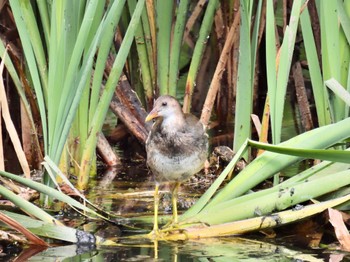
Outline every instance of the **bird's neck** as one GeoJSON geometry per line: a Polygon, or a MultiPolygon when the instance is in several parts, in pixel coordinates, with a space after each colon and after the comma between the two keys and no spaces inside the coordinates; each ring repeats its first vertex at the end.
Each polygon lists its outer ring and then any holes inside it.
{"type": "Polygon", "coordinates": [[[162,126],[163,131],[165,131],[169,133],[174,133],[186,126],[185,118],[183,114],[178,114],[180,115],[173,115],[163,119],[162,123],[161,127],[162,126]]]}

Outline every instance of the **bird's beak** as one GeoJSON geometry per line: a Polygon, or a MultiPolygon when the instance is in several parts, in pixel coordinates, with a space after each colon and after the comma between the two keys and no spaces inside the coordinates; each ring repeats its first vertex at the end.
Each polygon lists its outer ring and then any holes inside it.
{"type": "Polygon", "coordinates": [[[147,122],[153,119],[158,117],[159,116],[157,110],[152,110],[147,116],[145,120],[145,122],[147,122]]]}

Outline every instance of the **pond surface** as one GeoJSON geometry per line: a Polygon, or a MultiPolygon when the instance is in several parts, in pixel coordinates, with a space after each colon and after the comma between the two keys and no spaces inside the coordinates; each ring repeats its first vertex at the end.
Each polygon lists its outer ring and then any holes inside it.
{"type": "MultiPolygon", "coordinates": [[[[28,252],[32,252],[28,261],[154,261],[282,261],[350,261],[350,257],[347,253],[322,249],[310,249],[305,247],[301,248],[294,243],[275,239],[270,239],[259,233],[243,237],[229,237],[217,239],[207,239],[195,241],[175,242],[160,241],[156,242],[141,238],[137,239],[124,238],[128,235],[148,232],[152,227],[153,199],[153,184],[145,168],[143,163],[136,164],[132,167],[107,171],[95,181],[93,186],[88,194],[88,198],[105,210],[114,214],[130,217],[127,221],[129,227],[119,227],[91,222],[85,222],[80,225],[84,230],[108,236],[120,237],[116,246],[84,247],[73,245],[52,247],[43,251],[33,252],[32,248],[24,249],[17,261],[27,261],[20,258],[28,252]]],[[[202,187],[196,187],[198,178],[194,178],[181,187],[179,195],[179,209],[185,210],[194,203],[206,186],[202,187]]],[[[171,214],[171,197],[166,186],[162,188],[160,212],[163,216],[171,214]]],[[[204,182],[209,182],[210,176],[205,178],[204,182]]],[[[79,218],[75,221],[79,226],[79,218]]]]}
{"type": "Polygon", "coordinates": [[[156,260],[161,261],[240,261],[347,261],[340,259],[345,258],[345,254],[323,254],[317,251],[300,251],[283,246],[260,241],[235,237],[222,239],[210,239],[180,243],[166,242],[160,242],[156,244],[148,241],[129,243],[124,243],[117,247],[101,248],[85,252],[74,245],[68,246],[50,248],[30,258],[30,261],[152,261],[156,260]]]}

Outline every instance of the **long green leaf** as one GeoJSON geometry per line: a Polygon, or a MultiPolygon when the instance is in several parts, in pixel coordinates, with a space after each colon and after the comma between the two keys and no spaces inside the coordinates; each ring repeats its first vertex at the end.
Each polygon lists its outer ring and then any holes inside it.
{"type": "MultiPolygon", "coordinates": [[[[150,92],[152,93],[154,89],[153,87],[153,83],[152,79],[151,72],[152,61],[149,61],[150,56],[148,55],[147,50],[146,40],[144,36],[143,24],[141,23],[140,22],[135,33],[135,39],[138,55],[141,70],[143,87],[146,92],[146,94],[150,92]]],[[[136,6],[136,0],[129,0],[128,2],[129,8],[131,15],[134,11],[136,6]]],[[[143,13],[147,12],[144,8],[143,13]]]]}
{"type": "MultiPolygon", "coordinates": [[[[77,84],[76,86],[77,79],[76,79],[79,68],[81,61],[82,55],[85,49],[85,44],[88,38],[92,24],[93,19],[95,15],[98,5],[98,0],[93,0],[88,2],[85,13],[76,41],[72,41],[70,45],[73,49],[72,48],[72,53],[68,61],[68,65],[61,92],[60,98],[61,98],[57,108],[49,108],[49,110],[57,110],[60,112],[54,120],[54,124],[50,126],[54,131],[49,133],[53,134],[50,138],[50,148],[48,153],[57,164],[60,159],[61,153],[57,149],[65,122],[72,103],[75,98],[72,91],[77,89],[77,84]]],[[[57,88],[53,91],[58,92],[57,88]]],[[[84,81],[84,87],[86,82],[84,81]]],[[[67,40],[70,41],[69,37],[67,40]]]]}
{"type": "Polygon", "coordinates": [[[79,202],[69,196],[41,183],[16,175],[4,171],[0,171],[0,175],[18,182],[31,188],[37,191],[64,202],[72,206],[89,213],[96,216],[101,216],[91,209],[83,205],[79,202]]]}
{"type": "Polygon", "coordinates": [[[189,2],[188,0],[181,0],[178,6],[176,20],[173,37],[171,45],[170,57],[169,72],[169,94],[176,97],[176,90],[178,77],[179,67],[180,53],[185,26],[187,16],[188,12],[189,2]]]}
{"type": "Polygon", "coordinates": [[[172,23],[174,3],[173,1],[156,0],[156,21],[158,33],[157,34],[157,76],[159,91],[161,95],[168,94],[169,92],[168,82],[169,78],[170,48],[170,41],[171,37],[172,23]]]}
{"type": "MultiPolygon", "coordinates": [[[[303,159],[303,158],[295,156],[283,155],[271,152],[265,152],[258,157],[253,161],[234,178],[208,203],[207,207],[212,206],[224,201],[234,198],[243,194],[261,182],[277,173],[286,167],[303,159]]],[[[317,128],[294,137],[280,144],[280,146],[310,149],[318,149],[327,148],[349,137],[350,121],[350,117],[337,123],[317,128]]]]}
{"type": "Polygon", "coordinates": [[[335,94],[347,104],[347,106],[350,106],[350,93],[335,79],[333,78],[326,81],[325,82],[326,86],[331,89],[334,93],[335,94]]]}
{"type": "MultiPolygon", "coordinates": [[[[15,213],[2,210],[1,212],[15,220],[30,231],[35,234],[41,236],[53,239],[75,243],[84,244],[79,242],[80,239],[77,236],[85,234],[86,236],[90,234],[83,232],[76,229],[61,225],[59,225],[48,222],[39,221],[29,217],[15,213]]],[[[91,239],[94,238],[90,235],[91,239]]],[[[87,243],[90,244],[92,243],[87,243]]]]}
{"type": "MultiPolygon", "coordinates": [[[[0,185],[0,194],[5,198],[13,203],[20,208],[45,222],[52,223],[61,224],[60,222],[44,211],[40,208],[19,196],[15,194],[14,193],[3,186],[0,185]]],[[[2,175],[5,173],[2,171],[0,171],[0,175],[2,175]]]]}
{"type": "Polygon", "coordinates": [[[283,40],[281,47],[278,67],[276,88],[274,98],[274,100],[271,99],[272,98],[270,95],[271,106],[271,122],[273,143],[276,144],[280,143],[281,139],[282,122],[284,109],[284,104],[286,92],[291,65],[297,31],[301,5],[301,0],[296,0],[298,1],[293,1],[293,3],[289,25],[286,28],[283,40]]]}
{"type": "MultiPolygon", "coordinates": [[[[266,10],[266,69],[267,75],[268,93],[270,104],[271,118],[271,122],[275,122],[275,106],[273,102],[276,98],[277,73],[276,58],[277,54],[276,48],[275,25],[275,20],[273,4],[273,0],[267,0],[266,5],[267,3],[266,10]]],[[[273,137],[276,136],[274,131],[276,130],[272,129],[273,137]]]]}
{"type": "Polygon", "coordinates": [[[318,120],[320,126],[326,125],[331,123],[331,115],[329,102],[328,93],[323,82],[323,80],[320,65],[320,61],[318,60],[317,51],[311,25],[310,15],[307,8],[305,8],[300,17],[301,28],[302,30],[307,60],[308,61],[309,71],[311,79],[313,93],[315,101],[316,108],[318,120]]]}
{"type": "Polygon", "coordinates": [[[41,78],[41,82],[43,90],[44,97],[46,102],[48,91],[48,85],[47,66],[46,57],[38,26],[34,12],[31,4],[29,4],[25,1],[19,1],[21,9],[22,14],[25,21],[27,31],[29,35],[36,61],[38,70],[41,78]]]}
{"type": "MultiPolygon", "coordinates": [[[[105,27],[109,28],[111,21],[104,18],[100,25],[95,34],[95,37],[88,50],[84,59],[79,76],[79,80],[77,88],[74,94],[72,102],[69,108],[68,114],[65,120],[62,124],[63,124],[63,128],[61,134],[58,135],[59,139],[60,139],[57,146],[57,150],[58,154],[56,154],[56,158],[50,157],[57,163],[58,156],[60,156],[67,139],[69,130],[70,130],[71,126],[76,115],[77,109],[81,100],[81,97],[85,89],[88,88],[87,81],[91,75],[92,65],[94,57],[97,47],[101,40],[100,36],[101,36],[102,31],[105,27]]],[[[104,39],[107,41],[109,39],[104,39]]]]}
{"type": "Polygon", "coordinates": [[[22,18],[22,15],[19,2],[18,0],[11,0],[10,3],[17,27],[21,40],[25,57],[28,65],[28,68],[35,92],[40,113],[41,121],[43,130],[44,150],[47,151],[48,139],[47,130],[46,105],[44,92],[42,86],[40,79],[39,72],[35,59],[35,57],[28,32],[27,32],[25,23],[22,18]]]}
{"type": "Polygon", "coordinates": [[[193,53],[192,59],[188,73],[185,90],[185,95],[183,109],[184,112],[190,112],[192,95],[196,80],[197,75],[202,58],[208,39],[211,30],[215,12],[219,4],[219,0],[209,0],[200,29],[198,38],[193,53]]]}
{"type": "MultiPolygon", "coordinates": [[[[320,1],[320,10],[319,8],[320,16],[321,37],[322,55],[322,66],[323,78],[326,79],[335,78],[336,80],[341,82],[340,47],[340,32],[338,28],[338,14],[337,1],[320,1]]],[[[339,98],[331,94],[330,97],[330,102],[334,118],[334,121],[338,121],[344,118],[344,109],[343,111],[344,104],[339,98]]]]}
{"type": "Polygon", "coordinates": [[[91,123],[94,114],[100,97],[100,88],[103,78],[106,60],[108,56],[115,32],[116,28],[121,16],[123,8],[125,4],[125,0],[118,1],[114,1],[112,5],[109,10],[108,14],[105,21],[105,25],[101,34],[101,43],[96,61],[93,77],[91,89],[90,107],[89,116],[89,123],[91,123]]]}
{"type": "MultiPolygon", "coordinates": [[[[309,205],[301,209],[293,210],[289,210],[271,214],[270,216],[261,216],[248,219],[215,225],[208,227],[201,225],[200,226],[188,227],[184,230],[178,230],[179,234],[171,234],[168,240],[181,240],[196,239],[210,237],[217,237],[230,236],[265,229],[279,226],[294,222],[322,212],[327,209],[341,204],[350,200],[350,195],[345,195],[345,196],[319,203],[309,205]]],[[[234,213],[231,209],[230,213],[234,213]]]]}
{"type": "Polygon", "coordinates": [[[144,7],[145,0],[138,1],[138,2],[123,41],[122,45],[121,45],[114,63],[112,67],[110,75],[106,83],[105,88],[101,96],[100,101],[97,107],[90,127],[89,134],[84,150],[82,157],[81,164],[81,170],[79,175],[78,184],[79,188],[85,188],[87,184],[88,179],[91,166],[91,160],[94,153],[97,141],[97,134],[101,129],[106,115],[116,86],[119,80],[121,74],[135,34],[136,29],[138,25],[142,11],[144,7]]]}
{"type": "Polygon", "coordinates": [[[317,159],[331,161],[335,162],[350,163],[350,152],[342,150],[330,150],[312,149],[294,148],[271,145],[250,140],[249,140],[248,144],[254,147],[276,153],[297,156],[305,158],[317,159]]]}
{"type": "MultiPolygon", "coordinates": [[[[240,28],[240,46],[237,81],[235,122],[233,152],[238,151],[247,138],[250,138],[251,134],[251,128],[250,117],[252,112],[253,94],[253,77],[252,73],[254,66],[252,63],[253,59],[252,58],[253,52],[251,48],[251,22],[250,24],[251,18],[249,15],[249,9],[247,8],[246,1],[242,0],[240,2],[241,21],[240,28]]],[[[248,151],[244,157],[248,162],[248,151]]]]}
{"type": "Polygon", "coordinates": [[[41,24],[43,28],[45,40],[45,43],[47,47],[47,49],[50,49],[50,40],[49,42],[50,36],[50,21],[47,2],[43,1],[37,1],[39,11],[41,20],[41,24]]]}
{"type": "Polygon", "coordinates": [[[211,208],[205,209],[192,219],[195,221],[199,221],[210,225],[230,222],[254,217],[257,215],[266,215],[270,214],[274,211],[280,211],[290,207],[333,191],[339,188],[346,186],[350,184],[350,171],[348,170],[342,172],[331,174],[325,177],[295,184],[291,187],[278,187],[280,189],[265,195],[257,194],[256,198],[252,192],[252,196],[247,195],[223,202],[211,208]],[[208,214],[215,214],[215,216],[211,216],[208,214]],[[236,212],[232,212],[232,210],[236,210],[236,212]]]}
{"type": "Polygon", "coordinates": [[[346,9],[345,4],[349,7],[349,3],[345,3],[342,0],[337,0],[338,7],[337,11],[338,9],[339,20],[342,26],[342,28],[344,32],[347,39],[348,43],[350,43],[350,19],[346,11],[346,9]]]}

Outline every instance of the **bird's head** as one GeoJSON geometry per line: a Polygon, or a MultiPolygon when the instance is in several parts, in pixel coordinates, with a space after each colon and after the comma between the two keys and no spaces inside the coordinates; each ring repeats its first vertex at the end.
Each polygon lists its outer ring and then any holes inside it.
{"type": "Polygon", "coordinates": [[[155,102],[152,110],[147,116],[145,120],[146,122],[156,118],[161,117],[165,120],[167,119],[174,118],[182,117],[183,115],[181,107],[177,100],[173,97],[168,95],[163,95],[165,96],[160,96],[155,102]]]}

